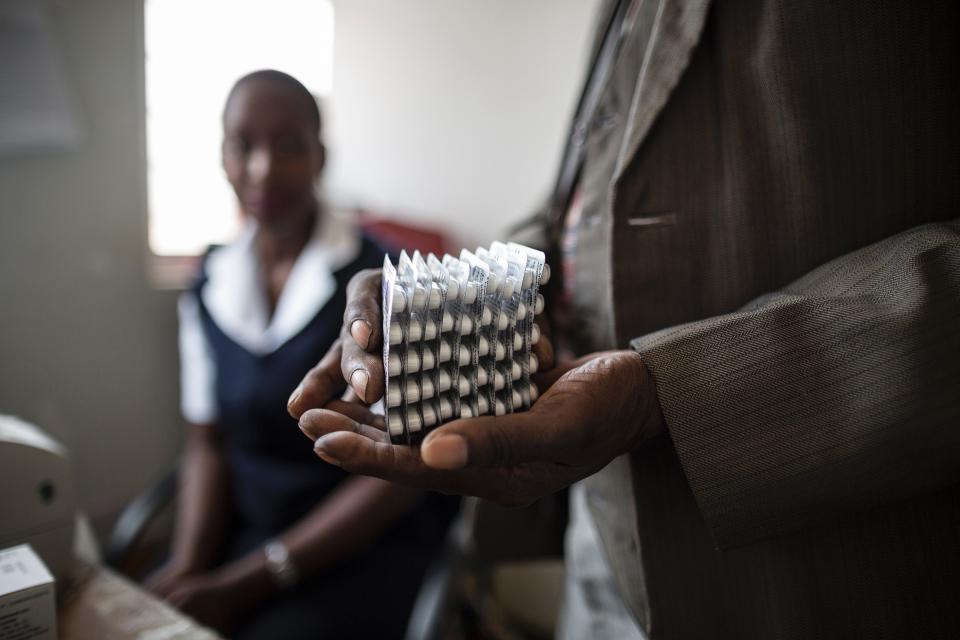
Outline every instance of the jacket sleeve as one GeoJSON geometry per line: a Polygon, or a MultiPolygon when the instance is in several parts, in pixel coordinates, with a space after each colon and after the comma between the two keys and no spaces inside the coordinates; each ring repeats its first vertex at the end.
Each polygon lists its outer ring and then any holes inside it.
{"type": "Polygon", "coordinates": [[[632,340],[632,346],[643,355],[655,381],[667,425],[683,469],[709,529],[720,547],[729,547],[831,520],[851,512],[960,482],[960,219],[949,223],[920,226],[823,265],[782,290],[757,299],[738,312],[675,327],[632,340]]]}

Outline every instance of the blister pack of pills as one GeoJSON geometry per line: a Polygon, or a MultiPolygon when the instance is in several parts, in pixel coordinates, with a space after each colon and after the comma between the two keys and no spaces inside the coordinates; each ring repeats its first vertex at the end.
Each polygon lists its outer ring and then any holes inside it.
{"type": "Polygon", "coordinates": [[[533,318],[543,310],[544,300],[538,288],[549,279],[550,271],[542,252],[518,244],[494,242],[489,248],[479,248],[474,252],[463,250],[458,257],[402,253],[396,266],[385,256],[383,271],[383,359],[386,382],[385,406],[387,427],[393,443],[416,444],[434,427],[454,419],[488,414],[501,415],[529,408],[539,393],[531,378],[540,365],[532,349],[541,334],[533,318]]]}

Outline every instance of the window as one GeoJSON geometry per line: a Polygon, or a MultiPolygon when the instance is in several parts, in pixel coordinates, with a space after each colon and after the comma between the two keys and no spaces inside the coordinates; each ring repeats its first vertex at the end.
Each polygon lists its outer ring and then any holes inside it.
{"type": "Polygon", "coordinates": [[[235,80],[249,71],[272,67],[294,76],[319,97],[330,95],[333,71],[333,7],[329,0],[145,0],[146,98],[149,247],[156,256],[196,256],[210,244],[228,241],[236,231],[239,220],[234,196],[220,166],[221,114],[226,95],[235,80]]]}

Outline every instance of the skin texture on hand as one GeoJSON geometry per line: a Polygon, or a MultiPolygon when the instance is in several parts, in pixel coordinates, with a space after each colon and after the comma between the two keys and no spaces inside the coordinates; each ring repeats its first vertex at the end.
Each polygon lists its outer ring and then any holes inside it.
{"type": "Polygon", "coordinates": [[[631,351],[606,351],[552,368],[552,347],[546,339],[537,344],[552,369],[536,378],[542,394],[529,411],[500,416],[486,416],[452,421],[429,433],[419,448],[391,444],[382,417],[374,415],[364,405],[337,400],[350,379],[353,392],[368,404],[382,397],[384,385],[381,354],[380,293],[379,271],[359,273],[350,284],[342,337],[292,395],[288,408],[306,435],[314,440],[318,456],[351,472],[374,476],[407,485],[449,493],[478,496],[508,505],[524,504],[593,474],[621,454],[631,451],[665,429],[651,376],[638,353],[631,351]]]}

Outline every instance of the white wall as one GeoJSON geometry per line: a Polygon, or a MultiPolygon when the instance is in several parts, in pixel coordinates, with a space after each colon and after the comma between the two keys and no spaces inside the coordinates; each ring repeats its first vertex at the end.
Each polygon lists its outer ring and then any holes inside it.
{"type": "Polygon", "coordinates": [[[333,202],[394,213],[405,219],[425,221],[448,229],[456,242],[473,245],[502,237],[506,227],[530,214],[545,199],[554,180],[565,135],[582,80],[596,0],[335,0],[335,50],[333,92],[328,109],[328,135],[332,164],[326,183],[333,202]]]}
{"type": "Polygon", "coordinates": [[[152,290],[146,278],[146,232],[143,137],[142,5],[132,0],[63,0],[46,3],[85,136],[76,150],[0,158],[0,413],[14,413],[45,428],[70,448],[74,459],[79,497],[92,515],[110,512],[149,482],[176,453],[183,432],[177,409],[174,294],[152,290]]]}

